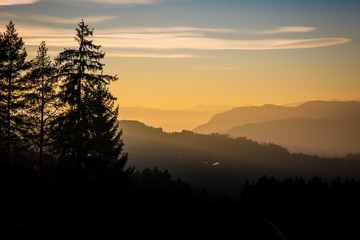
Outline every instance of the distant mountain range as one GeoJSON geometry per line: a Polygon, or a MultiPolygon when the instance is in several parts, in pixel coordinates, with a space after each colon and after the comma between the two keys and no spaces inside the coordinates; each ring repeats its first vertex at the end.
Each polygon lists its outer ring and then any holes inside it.
{"type": "Polygon", "coordinates": [[[129,165],[134,166],[139,170],[149,167],[169,170],[174,178],[180,178],[196,186],[205,187],[214,192],[237,192],[245,179],[256,179],[265,174],[270,176],[285,177],[294,177],[298,176],[305,177],[320,176],[325,178],[344,177],[360,177],[360,155],[350,155],[345,158],[323,158],[301,154],[293,154],[279,145],[259,143],[242,137],[238,138],[217,134],[204,135],[186,131],[171,133],[166,133],[162,129],[150,127],[138,121],[120,121],[120,126],[123,130],[123,136],[125,144],[125,149],[129,154],[129,165]]]}
{"type": "Polygon", "coordinates": [[[211,118],[214,114],[226,111],[234,107],[233,106],[227,105],[199,105],[193,108],[178,110],[167,110],[151,108],[135,107],[119,107],[119,120],[136,120],[144,123],[151,126],[157,127],[161,127],[165,131],[170,132],[181,131],[185,129],[189,130],[207,121],[211,118]]]}
{"type": "Polygon", "coordinates": [[[205,124],[196,127],[193,131],[201,134],[220,133],[227,134],[233,137],[246,137],[253,140],[261,142],[269,142],[281,145],[293,152],[301,152],[326,156],[343,156],[348,153],[360,153],[360,102],[356,101],[343,102],[337,101],[328,102],[326,101],[310,101],[295,107],[285,106],[267,105],[256,107],[237,107],[225,112],[216,114],[205,124]]]}

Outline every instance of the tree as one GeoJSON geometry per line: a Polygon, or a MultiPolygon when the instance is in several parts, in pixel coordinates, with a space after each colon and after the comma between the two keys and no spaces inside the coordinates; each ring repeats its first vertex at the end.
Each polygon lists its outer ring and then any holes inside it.
{"type": "MultiPolygon", "coordinates": [[[[89,104],[90,125],[90,130],[91,132],[89,140],[89,157],[95,162],[105,162],[104,166],[112,168],[123,168],[127,161],[127,154],[122,153],[124,145],[122,138],[122,130],[119,130],[117,116],[118,118],[118,106],[114,111],[114,101],[116,100],[109,91],[105,83],[99,82],[95,89],[90,96],[92,97],[86,100],[89,104]]],[[[102,75],[98,76],[102,78],[102,75]]]]}
{"type": "Polygon", "coordinates": [[[99,62],[106,54],[100,51],[101,45],[93,45],[93,40],[88,39],[93,36],[93,31],[82,20],[78,25],[75,39],[79,45],[79,49],[66,49],[60,53],[56,60],[59,64],[59,76],[61,80],[60,89],[60,100],[63,104],[65,108],[64,113],[57,119],[56,124],[58,130],[57,141],[60,158],[68,162],[77,168],[89,167],[95,162],[99,163],[98,160],[102,160],[102,166],[108,166],[111,162],[119,164],[123,167],[126,163],[127,155],[122,153],[123,149],[123,143],[121,139],[121,131],[118,131],[117,110],[113,110],[114,98],[108,90],[107,86],[113,81],[118,79],[116,76],[104,75],[103,70],[104,64],[99,62]]]}
{"type": "Polygon", "coordinates": [[[31,125],[29,129],[29,139],[33,141],[33,144],[39,153],[39,160],[42,161],[44,149],[50,144],[51,128],[51,122],[54,118],[54,114],[56,113],[57,103],[56,89],[57,85],[56,68],[52,63],[49,56],[48,57],[46,43],[42,41],[38,49],[36,57],[30,63],[30,70],[26,77],[28,88],[26,99],[28,105],[27,116],[29,118],[31,125]]]}
{"type": "MultiPolygon", "coordinates": [[[[0,161],[6,154],[6,149],[5,134],[6,130],[5,126],[6,118],[6,98],[5,91],[2,89],[5,89],[5,83],[4,79],[3,79],[0,74],[0,161]]],[[[3,48],[3,35],[0,31],[0,72],[3,68],[3,65],[5,60],[5,56],[3,48]]]]}
{"type": "Polygon", "coordinates": [[[28,69],[28,65],[25,60],[27,55],[22,38],[18,36],[14,23],[11,20],[6,27],[8,29],[2,35],[1,39],[0,78],[0,97],[1,113],[2,117],[1,121],[2,129],[1,131],[3,144],[3,152],[1,155],[8,160],[10,159],[10,154],[16,149],[24,145],[23,136],[26,129],[23,116],[24,112],[25,103],[23,94],[26,89],[23,76],[24,75],[24,71],[28,69]]]}

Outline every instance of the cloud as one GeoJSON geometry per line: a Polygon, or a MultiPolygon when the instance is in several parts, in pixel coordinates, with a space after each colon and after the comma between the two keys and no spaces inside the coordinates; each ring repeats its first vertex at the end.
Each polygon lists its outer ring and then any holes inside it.
{"type": "Polygon", "coordinates": [[[351,41],[351,39],[345,38],[320,38],[316,39],[302,39],[283,41],[285,42],[278,44],[278,49],[284,49],[303,48],[312,48],[329,46],[347,43],[351,41]]]}
{"type": "Polygon", "coordinates": [[[153,58],[168,59],[195,58],[200,57],[195,55],[189,54],[167,54],[147,53],[141,53],[123,52],[119,53],[115,52],[110,52],[105,54],[107,55],[105,56],[110,57],[131,58],[153,58]]]}
{"type": "Polygon", "coordinates": [[[81,18],[66,18],[43,15],[31,14],[27,16],[32,19],[38,19],[42,21],[54,23],[67,24],[74,24],[78,23],[82,18],[88,24],[98,23],[116,19],[118,17],[116,16],[85,16],[81,18]]]}
{"type": "Polygon", "coordinates": [[[88,24],[99,23],[111,20],[118,18],[117,16],[87,16],[72,18],[66,18],[53,16],[38,14],[26,14],[26,13],[21,15],[8,13],[3,13],[0,17],[1,18],[20,20],[26,20],[27,22],[32,21],[38,21],[50,23],[67,24],[72,24],[74,25],[83,19],[88,24]]]}
{"type": "Polygon", "coordinates": [[[145,49],[185,49],[208,50],[260,50],[283,49],[312,48],[343,44],[351,41],[350,39],[344,38],[325,38],[303,39],[273,39],[251,40],[233,40],[216,38],[200,37],[169,36],[164,34],[147,36],[146,34],[142,35],[138,34],[133,35],[129,35],[112,38],[99,38],[98,41],[103,43],[103,46],[110,47],[145,49]]]}
{"type": "Polygon", "coordinates": [[[121,5],[139,4],[151,4],[159,1],[157,0],[77,0],[75,1],[86,2],[95,3],[104,4],[121,5]]]}
{"type": "MultiPolygon", "coordinates": [[[[208,29],[180,27],[172,28],[142,28],[112,29],[97,31],[95,29],[94,38],[94,43],[101,44],[104,48],[123,49],[169,50],[189,49],[196,50],[265,50],[288,49],[295,49],[316,48],[348,43],[351,39],[338,37],[330,38],[288,39],[284,38],[280,39],[254,39],[250,40],[234,39],[225,39],[224,35],[220,34],[210,37],[206,35],[206,31],[211,31],[216,32],[217,29],[208,29]]],[[[19,33],[24,39],[27,45],[37,45],[43,40],[47,41],[48,46],[69,47],[76,46],[76,42],[73,40],[74,34],[74,30],[70,29],[57,29],[33,27],[29,28],[19,29],[19,33]]],[[[172,57],[170,56],[156,55],[122,54],[123,57],[172,57]]],[[[178,57],[190,57],[185,55],[172,55],[173,58],[178,57]]],[[[220,33],[226,29],[220,29],[220,33]]]]}
{"type": "Polygon", "coordinates": [[[40,0],[4,0],[0,1],[0,6],[16,5],[27,4],[33,4],[39,1],[40,0]]]}
{"type": "Polygon", "coordinates": [[[221,28],[201,28],[181,26],[176,26],[174,27],[139,27],[125,28],[109,29],[102,31],[97,31],[100,33],[105,33],[105,34],[110,32],[113,33],[162,33],[183,32],[202,32],[223,33],[238,33],[238,31],[233,29],[221,28]]]}
{"type": "Polygon", "coordinates": [[[297,26],[282,26],[271,30],[259,30],[251,31],[252,33],[262,35],[274,34],[285,33],[303,33],[313,31],[317,29],[315,27],[297,26]]]}

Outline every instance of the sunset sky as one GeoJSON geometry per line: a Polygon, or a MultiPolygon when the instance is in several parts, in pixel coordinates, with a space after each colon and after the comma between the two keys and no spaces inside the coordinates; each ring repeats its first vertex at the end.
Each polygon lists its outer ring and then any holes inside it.
{"type": "Polygon", "coordinates": [[[77,47],[74,40],[76,24],[82,19],[94,30],[94,43],[102,45],[102,50],[106,53],[105,62],[105,73],[118,75],[119,80],[111,85],[111,90],[117,98],[120,106],[138,106],[168,109],[180,109],[189,108],[200,104],[259,105],[268,103],[281,104],[311,100],[360,100],[360,0],[354,0],[201,0],[38,0],[0,0],[0,30],[5,32],[5,26],[11,19],[15,22],[19,35],[23,37],[30,58],[34,57],[38,46],[42,40],[46,41],[50,54],[53,58],[66,47],[77,47]]]}

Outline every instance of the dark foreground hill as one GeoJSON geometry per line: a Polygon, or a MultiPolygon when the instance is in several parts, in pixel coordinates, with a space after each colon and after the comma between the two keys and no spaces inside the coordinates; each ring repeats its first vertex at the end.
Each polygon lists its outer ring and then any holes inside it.
{"type": "Polygon", "coordinates": [[[201,135],[186,131],[172,134],[165,133],[160,129],[148,127],[140,122],[121,122],[129,156],[129,165],[136,165],[136,171],[132,168],[121,172],[116,168],[103,172],[93,168],[77,168],[67,164],[58,164],[51,158],[41,163],[31,161],[31,155],[18,156],[13,162],[0,164],[0,180],[2,215],[3,223],[0,228],[5,235],[20,238],[36,236],[37,239],[50,239],[74,237],[83,238],[93,237],[104,239],[119,237],[170,239],[230,239],[234,237],[241,239],[358,239],[360,189],[359,172],[360,155],[349,155],[345,158],[326,158],[290,153],[285,149],[275,144],[262,144],[243,138],[234,139],[223,135],[201,135]],[[207,189],[198,189],[202,185],[207,189]]]}
{"type": "Polygon", "coordinates": [[[161,129],[149,127],[139,122],[133,121],[121,121],[120,125],[124,133],[125,148],[129,153],[129,163],[139,169],[156,167],[169,170],[175,178],[179,177],[193,185],[208,188],[213,192],[224,193],[238,193],[238,186],[242,184],[245,179],[255,179],[265,174],[282,178],[291,177],[305,177],[320,176],[326,179],[331,179],[335,177],[360,177],[360,157],[356,155],[349,155],[344,158],[324,158],[308,155],[291,153],[280,145],[259,143],[245,138],[232,138],[228,136],[218,134],[206,135],[185,131],[178,133],[165,133],[161,129]]]}
{"type": "Polygon", "coordinates": [[[194,129],[195,132],[207,134],[214,133],[225,133],[235,137],[246,137],[253,140],[263,142],[271,142],[285,147],[293,152],[303,152],[309,154],[315,154],[325,156],[345,156],[348,152],[356,153],[360,152],[360,113],[360,102],[336,102],[315,101],[308,102],[296,107],[291,107],[270,105],[266,105],[258,107],[239,107],[223,113],[216,114],[209,122],[194,129]]]}

